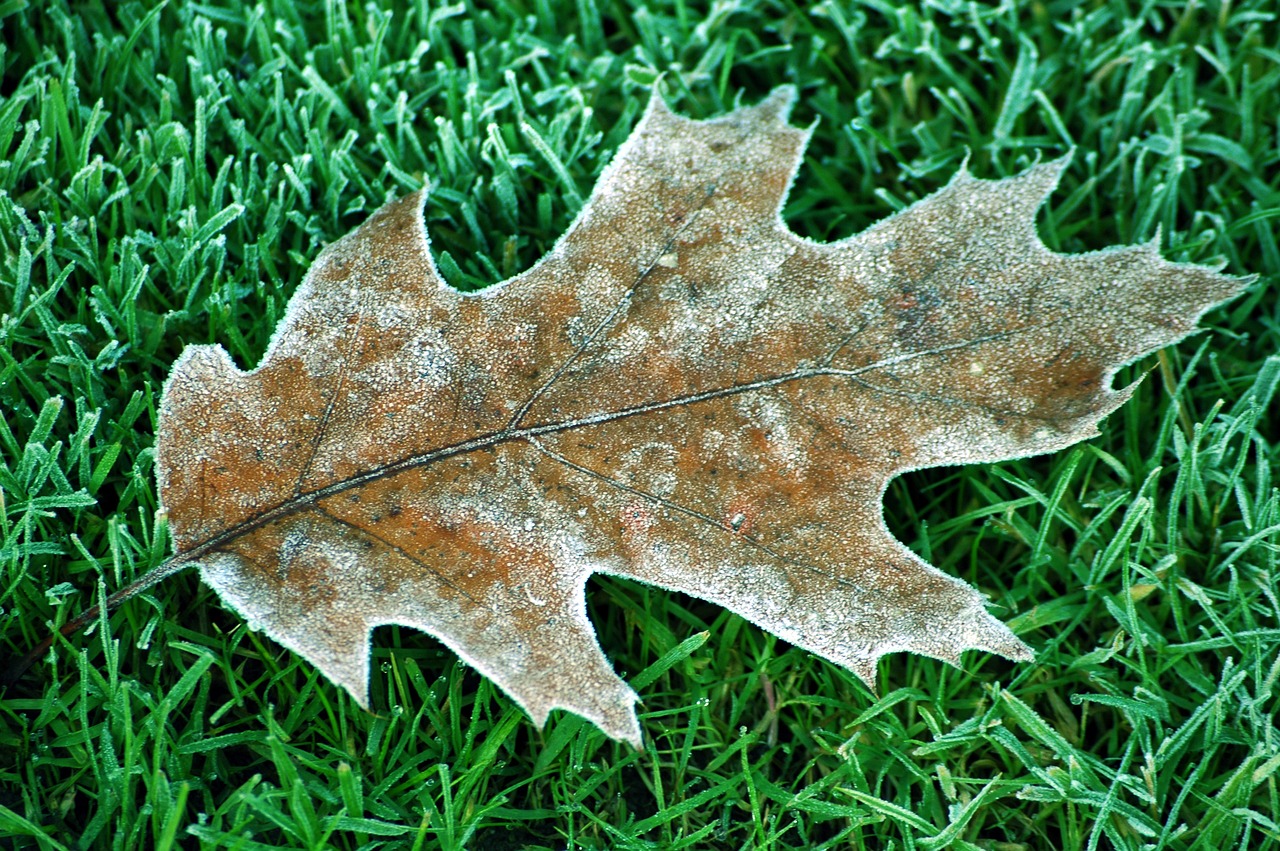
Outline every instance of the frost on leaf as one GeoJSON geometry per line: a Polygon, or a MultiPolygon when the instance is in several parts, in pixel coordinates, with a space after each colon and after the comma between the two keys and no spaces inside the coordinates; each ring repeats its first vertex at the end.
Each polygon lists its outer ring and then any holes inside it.
{"type": "Polygon", "coordinates": [[[870,681],[880,655],[906,650],[953,662],[970,647],[1027,660],[1031,650],[985,610],[981,593],[923,562],[887,532],[880,505],[888,480],[906,470],[1049,453],[1089,437],[1131,392],[1110,387],[1117,368],[1190,333],[1202,312],[1236,294],[1244,283],[1203,267],[1165,262],[1152,244],[1070,256],[1050,252],[1036,236],[1034,216],[1066,164],[1060,159],[999,182],[974,179],[963,169],[938,193],[852,238],[824,246],[790,234],[778,215],[808,137],[785,121],[794,93],[781,88],[760,104],[707,122],[675,117],[657,95],[564,238],[530,271],[473,296],[445,285],[430,258],[422,215],[425,191],[391,203],[321,254],[292,300],[259,367],[242,373],[219,346],[190,346],[175,365],[163,395],[158,441],[158,479],[178,555],[200,563],[204,579],[252,625],[307,659],[367,706],[370,632],[378,624],[404,624],[435,635],[519,702],[539,724],[558,706],[589,719],[614,738],[639,743],[634,693],[613,671],[585,614],[584,582],[594,572],[627,577],[710,600],[870,681]]]}

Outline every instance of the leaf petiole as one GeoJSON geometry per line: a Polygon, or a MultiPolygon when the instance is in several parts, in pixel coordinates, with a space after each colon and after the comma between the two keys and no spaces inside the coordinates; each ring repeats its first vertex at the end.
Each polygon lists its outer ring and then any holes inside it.
{"type": "Polygon", "coordinates": [[[101,615],[104,606],[108,613],[166,579],[191,566],[204,551],[199,549],[171,557],[138,579],[109,595],[103,604],[96,604],[86,609],[66,623],[55,633],[49,635],[24,655],[8,664],[0,675],[0,688],[6,689],[16,683],[31,666],[42,659],[52,646],[58,635],[69,637],[84,628],[101,615]]]}

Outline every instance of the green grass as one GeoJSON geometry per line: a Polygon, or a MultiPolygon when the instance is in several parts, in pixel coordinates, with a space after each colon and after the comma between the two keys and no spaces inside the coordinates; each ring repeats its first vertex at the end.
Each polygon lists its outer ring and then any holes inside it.
{"type": "Polygon", "coordinates": [[[464,288],[488,285],[532,264],[567,226],[659,79],[676,110],[709,117],[786,82],[800,87],[797,123],[820,121],[786,214],[795,231],[824,240],[849,235],[944,184],[967,154],[977,176],[998,177],[1074,147],[1075,161],[1041,217],[1042,238],[1057,250],[1079,251],[1161,235],[1167,256],[1261,276],[1248,294],[1205,318],[1206,332],[1128,369],[1120,381],[1151,374],[1095,441],[1045,459],[910,474],[891,486],[885,511],[894,532],[934,563],[990,592],[1001,613],[1040,656],[1029,665],[969,653],[961,670],[905,654],[881,662],[879,698],[839,670],[704,602],[621,581],[594,579],[587,590],[603,648],[642,693],[646,751],[637,754],[561,712],[541,732],[487,682],[423,634],[389,627],[375,633],[374,714],[366,714],[307,665],[244,627],[191,573],[173,579],[57,647],[0,701],[0,848],[519,848],[1280,849],[1280,600],[1280,498],[1272,472],[1280,431],[1272,399],[1280,374],[1280,248],[1280,22],[1273,2],[1069,1],[994,6],[938,0],[914,9],[871,3],[502,0],[386,11],[391,3],[288,2],[50,3],[0,2],[0,614],[5,654],[20,652],[168,554],[157,510],[152,450],[159,385],[184,344],[219,341],[244,365],[254,364],[311,257],[388,199],[430,180],[429,227],[446,278],[464,288]]]}

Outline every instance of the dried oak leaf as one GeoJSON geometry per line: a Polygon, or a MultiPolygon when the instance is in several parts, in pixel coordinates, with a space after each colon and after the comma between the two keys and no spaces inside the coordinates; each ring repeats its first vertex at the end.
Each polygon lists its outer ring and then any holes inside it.
{"type": "Polygon", "coordinates": [[[531,270],[479,294],[458,293],[443,282],[430,258],[422,215],[425,191],[390,203],[321,254],[291,302],[259,367],[242,373],[219,346],[191,346],[180,357],[164,390],[158,434],[158,479],[179,559],[200,564],[205,580],[254,627],[304,657],[367,706],[371,628],[394,622],[431,633],[507,692],[540,724],[557,706],[580,714],[615,738],[640,743],[634,692],[611,670],[585,613],[584,582],[594,572],[628,577],[714,602],[870,681],[880,655],[906,650],[953,662],[969,647],[1027,660],[1032,651],[986,611],[980,592],[926,564],[889,534],[880,505],[888,480],[907,470],[1049,453],[1094,435],[1098,421],[1130,396],[1109,386],[1118,367],[1190,333],[1202,312],[1236,294],[1245,283],[1198,266],[1165,262],[1153,244],[1068,256],[1051,253],[1036,236],[1034,215],[1065,167],[1062,159],[998,182],[977,180],[963,170],[940,192],[852,238],[824,246],[789,233],[779,214],[809,136],[785,121],[794,93],[781,88],[760,104],[707,122],[676,117],[657,95],[564,238],[531,270]]]}

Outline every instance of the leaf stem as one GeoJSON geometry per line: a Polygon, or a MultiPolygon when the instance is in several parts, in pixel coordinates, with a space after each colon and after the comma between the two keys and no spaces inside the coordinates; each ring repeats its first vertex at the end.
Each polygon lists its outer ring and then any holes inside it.
{"type": "Polygon", "coordinates": [[[43,658],[52,646],[58,635],[68,637],[82,629],[102,614],[104,608],[108,613],[162,581],[190,566],[203,550],[193,550],[169,558],[153,569],[128,585],[114,592],[101,604],[96,604],[86,609],[66,623],[55,633],[49,635],[24,655],[8,664],[0,675],[0,689],[6,689],[15,684],[30,667],[43,658]]]}

